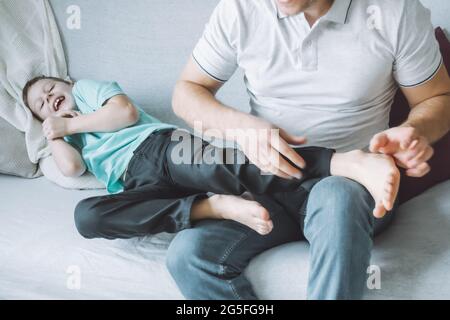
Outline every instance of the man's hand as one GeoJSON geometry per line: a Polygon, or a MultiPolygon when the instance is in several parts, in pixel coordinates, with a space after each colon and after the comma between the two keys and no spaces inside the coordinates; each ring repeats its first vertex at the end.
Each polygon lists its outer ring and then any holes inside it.
{"type": "Polygon", "coordinates": [[[236,138],[236,141],[250,161],[258,167],[264,172],[273,174],[286,179],[301,178],[302,174],[300,170],[305,168],[306,164],[303,158],[296,152],[292,148],[289,144],[296,145],[300,145],[306,142],[306,138],[293,136],[265,121],[254,117],[250,123],[246,123],[245,129],[241,130],[241,134],[236,138]],[[296,168],[285,159],[288,159],[298,167],[296,168]]]}
{"type": "Polygon", "coordinates": [[[405,169],[408,176],[415,177],[422,177],[429,173],[430,168],[427,162],[430,160],[434,153],[434,151],[427,139],[418,132],[415,128],[408,126],[402,127],[395,127],[375,135],[372,139],[370,145],[370,151],[374,153],[381,153],[393,156],[395,158],[397,165],[405,169]]]}
{"type": "Polygon", "coordinates": [[[209,136],[214,136],[218,138],[236,142],[241,148],[249,160],[264,172],[271,173],[280,177],[289,179],[301,177],[300,169],[305,167],[305,162],[289,145],[300,145],[305,143],[305,138],[292,136],[274,126],[266,121],[223,104],[216,98],[216,94],[225,83],[214,79],[201,70],[195,60],[191,57],[175,87],[173,97],[173,111],[193,128],[200,119],[204,130],[218,133],[217,135],[208,133],[209,136]],[[279,129],[279,139],[272,139],[271,130],[279,129]],[[228,134],[231,130],[236,130],[232,138],[228,134]],[[291,160],[292,164],[287,159],[291,160]]]}
{"type": "Polygon", "coordinates": [[[70,111],[63,111],[55,115],[57,116],[52,116],[46,119],[42,124],[44,136],[49,140],[53,140],[59,138],[69,135],[68,128],[68,123],[70,119],[78,116],[80,114],[77,112],[72,110],[70,111]]]}

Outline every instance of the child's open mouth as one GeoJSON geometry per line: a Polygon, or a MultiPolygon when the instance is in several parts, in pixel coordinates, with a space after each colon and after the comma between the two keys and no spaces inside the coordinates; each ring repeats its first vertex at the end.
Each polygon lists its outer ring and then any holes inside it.
{"type": "Polygon", "coordinates": [[[55,112],[58,111],[62,103],[65,99],[65,98],[66,97],[63,96],[59,97],[55,100],[53,105],[55,112]]]}

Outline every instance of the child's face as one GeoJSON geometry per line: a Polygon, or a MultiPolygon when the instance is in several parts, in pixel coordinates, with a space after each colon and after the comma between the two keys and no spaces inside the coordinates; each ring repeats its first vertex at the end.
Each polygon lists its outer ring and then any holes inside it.
{"type": "Polygon", "coordinates": [[[38,81],[30,87],[27,97],[28,104],[33,113],[39,117],[43,121],[52,116],[56,116],[63,111],[67,111],[75,109],[75,104],[72,92],[72,85],[64,82],[50,79],[44,79],[38,81]]]}

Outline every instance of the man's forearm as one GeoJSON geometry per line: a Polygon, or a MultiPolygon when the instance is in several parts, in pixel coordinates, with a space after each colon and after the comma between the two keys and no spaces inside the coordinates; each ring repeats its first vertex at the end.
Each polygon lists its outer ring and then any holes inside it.
{"type": "Polygon", "coordinates": [[[131,108],[125,108],[114,106],[106,106],[93,113],[81,115],[69,119],[68,124],[68,135],[79,133],[94,132],[113,132],[125,128],[134,124],[138,120],[135,113],[130,112],[131,108]]]}
{"type": "Polygon", "coordinates": [[[435,143],[446,134],[450,131],[450,95],[443,95],[441,96],[435,97],[423,102],[412,109],[406,122],[402,126],[406,127],[410,126],[414,128],[431,143],[435,143]]]}
{"type": "Polygon", "coordinates": [[[227,106],[218,101],[212,92],[197,84],[185,81],[180,81],[177,85],[174,92],[173,105],[175,113],[192,127],[195,127],[196,121],[201,121],[201,125],[203,130],[215,129],[210,131],[210,136],[215,136],[214,131],[220,134],[219,138],[227,138],[226,130],[233,129],[247,129],[246,124],[257,119],[253,116],[227,106]]]}

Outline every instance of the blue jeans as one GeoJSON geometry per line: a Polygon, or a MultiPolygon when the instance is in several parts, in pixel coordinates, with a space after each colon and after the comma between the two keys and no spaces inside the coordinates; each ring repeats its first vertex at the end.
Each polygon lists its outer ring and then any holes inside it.
{"type": "Polygon", "coordinates": [[[304,184],[310,195],[296,216],[291,216],[285,213],[281,205],[268,196],[254,196],[269,211],[274,224],[274,229],[268,236],[262,236],[241,224],[230,221],[216,221],[206,220],[199,222],[192,228],[179,232],[170,245],[167,257],[167,267],[186,299],[258,299],[250,283],[242,273],[252,258],[266,250],[286,243],[306,239],[310,244],[310,271],[307,295],[309,299],[362,299],[367,279],[366,269],[369,265],[374,235],[382,231],[393,218],[393,213],[388,214],[384,219],[377,220],[371,215],[374,204],[374,200],[363,186],[349,179],[338,177],[329,177],[319,181],[310,181],[304,184]]]}

